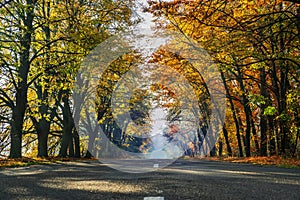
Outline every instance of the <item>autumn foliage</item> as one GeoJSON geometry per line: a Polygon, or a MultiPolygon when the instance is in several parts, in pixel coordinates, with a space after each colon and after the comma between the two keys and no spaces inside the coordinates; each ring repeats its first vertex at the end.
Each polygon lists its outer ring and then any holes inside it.
{"type": "Polygon", "coordinates": [[[223,129],[224,135],[219,143],[220,155],[223,155],[223,141],[226,143],[227,154],[243,156],[245,153],[247,157],[254,155],[282,155],[297,156],[299,152],[299,102],[299,68],[300,10],[297,1],[281,1],[277,0],[271,1],[231,1],[227,0],[217,1],[196,0],[192,1],[185,1],[175,0],[173,1],[149,1],[150,8],[145,10],[156,16],[157,27],[162,29],[166,28],[177,31],[195,40],[211,55],[214,62],[218,64],[219,68],[227,94],[228,104],[227,120],[223,129]]]}

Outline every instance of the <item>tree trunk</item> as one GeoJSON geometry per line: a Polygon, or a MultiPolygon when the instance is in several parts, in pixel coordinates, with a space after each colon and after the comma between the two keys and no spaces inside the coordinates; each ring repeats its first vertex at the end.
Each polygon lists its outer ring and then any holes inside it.
{"type": "Polygon", "coordinates": [[[221,141],[219,141],[219,153],[218,151],[220,157],[221,156],[223,155],[223,142],[221,141]]]}
{"type": "Polygon", "coordinates": [[[232,151],[229,140],[228,136],[228,132],[225,126],[225,123],[223,126],[224,139],[225,137],[226,144],[228,155],[228,156],[232,156],[232,151]]]}
{"type": "Polygon", "coordinates": [[[209,153],[211,157],[215,157],[216,156],[216,152],[217,150],[215,145],[211,148],[209,149],[211,149],[209,153]]]}
{"type": "Polygon", "coordinates": [[[74,151],[74,143],[73,139],[74,138],[70,139],[68,147],[68,156],[72,158],[73,158],[75,154],[74,151]]]}
{"type": "Polygon", "coordinates": [[[251,155],[251,121],[250,119],[251,115],[250,117],[251,112],[250,108],[248,104],[248,100],[246,100],[244,106],[246,108],[244,108],[246,116],[246,130],[245,143],[245,147],[246,157],[250,157],[251,155]]]}
{"type": "Polygon", "coordinates": [[[79,135],[76,128],[74,126],[74,130],[73,134],[74,133],[73,137],[74,141],[74,157],[79,158],[81,157],[80,148],[80,140],[79,135]]]}
{"type": "Polygon", "coordinates": [[[48,137],[50,130],[50,122],[49,122],[45,119],[41,119],[43,120],[39,122],[37,126],[38,142],[38,157],[48,157],[48,137]]]}
{"type": "Polygon", "coordinates": [[[30,116],[37,133],[38,139],[38,157],[48,157],[48,136],[50,132],[50,121],[52,120],[47,120],[45,117],[48,113],[49,108],[46,102],[48,100],[46,100],[48,96],[48,92],[43,92],[43,91],[42,87],[36,84],[35,83],[35,87],[37,92],[38,99],[43,103],[39,106],[38,110],[41,117],[41,119],[37,119],[32,112],[30,116]]]}
{"type": "Polygon", "coordinates": [[[268,120],[270,136],[270,140],[269,151],[271,153],[269,153],[272,157],[272,155],[276,155],[278,152],[276,141],[277,141],[276,138],[276,134],[274,122],[274,118],[272,116],[268,116],[268,120]]]}
{"type": "Polygon", "coordinates": [[[240,134],[240,128],[238,120],[236,114],[236,110],[235,110],[233,101],[229,91],[229,89],[227,85],[225,77],[224,72],[221,71],[221,75],[224,86],[226,91],[227,97],[229,101],[230,105],[230,110],[231,108],[233,118],[235,123],[236,131],[236,135],[238,143],[239,151],[239,156],[242,157],[243,157],[243,151],[241,139],[240,134]]]}
{"type": "Polygon", "coordinates": [[[252,117],[251,119],[251,123],[252,131],[254,138],[255,146],[257,155],[261,154],[260,153],[259,144],[257,137],[258,137],[257,134],[254,121],[252,117]]]}
{"type": "Polygon", "coordinates": [[[94,130],[93,127],[93,126],[91,123],[90,125],[87,129],[89,133],[88,135],[89,135],[88,145],[88,149],[85,157],[88,158],[90,158],[96,155],[93,154],[96,153],[92,150],[94,150],[94,145],[96,144],[94,144],[96,137],[97,136],[100,129],[100,125],[97,125],[94,130]]]}
{"type": "Polygon", "coordinates": [[[251,109],[249,105],[249,101],[245,93],[246,91],[243,81],[243,76],[238,66],[237,68],[238,75],[237,79],[239,83],[241,91],[243,91],[243,93],[241,97],[241,101],[243,105],[246,119],[246,128],[245,143],[245,149],[246,157],[250,157],[251,155],[251,109]]]}
{"type": "MultiPolygon", "coordinates": [[[[47,115],[49,111],[49,105],[48,100],[49,94],[48,90],[49,84],[49,77],[50,75],[46,73],[45,84],[47,88],[43,90],[42,86],[36,84],[37,94],[39,99],[42,103],[43,104],[39,106],[39,112],[42,117],[43,118],[35,123],[37,123],[35,127],[36,127],[38,136],[38,157],[48,157],[48,138],[50,131],[50,120],[45,119],[45,115],[47,115]]],[[[50,27],[46,24],[43,28],[46,38],[46,43],[50,42],[51,34],[50,27]]],[[[47,18],[50,18],[50,2],[48,2],[46,8],[43,8],[47,10],[45,13],[47,15],[43,17],[47,18]]],[[[46,58],[47,62],[50,62],[50,57],[49,53],[46,53],[46,58]]],[[[50,52],[51,47],[48,43],[46,46],[47,51],[50,52]]],[[[47,63],[46,67],[48,68],[50,67],[48,63],[47,63]]]]}
{"type": "Polygon", "coordinates": [[[27,99],[28,85],[27,83],[28,79],[28,75],[30,67],[30,55],[31,39],[33,32],[34,7],[34,2],[31,0],[27,0],[25,4],[29,7],[25,10],[26,14],[23,20],[24,24],[24,28],[19,31],[25,35],[21,38],[21,42],[20,49],[21,49],[20,56],[20,66],[17,72],[18,74],[18,79],[16,91],[16,103],[12,110],[11,131],[11,139],[10,158],[18,158],[22,157],[22,137],[23,123],[26,109],[27,105],[27,99]]]}
{"type": "MultiPolygon", "coordinates": [[[[267,156],[267,118],[264,113],[265,111],[267,102],[261,102],[260,109],[261,107],[260,116],[260,131],[261,135],[260,154],[262,156],[267,156]]],[[[265,101],[267,99],[266,80],[266,76],[265,69],[263,66],[260,70],[260,93],[262,97],[264,97],[265,101]]]]}
{"type": "Polygon", "coordinates": [[[23,121],[24,117],[21,116],[23,115],[18,113],[20,112],[14,111],[13,110],[13,115],[11,125],[11,139],[10,156],[8,157],[13,158],[21,158],[22,156],[22,133],[23,121]]]}
{"type": "MultiPolygon", "coordinates": [[[[280,76],[280,88],[278,101],[279,101],[278,105],[279,109],[279,121],[281,145],[281,152],[282,154],[286,154],[286,149],[290,149],[290,143],[288,121],[286,116],[287,114],[287,92],[289,88],[289,79],[288,81],[289,66],[285,61],[281,61],[279,66],[280,76]]],[[[280,53],[285,54],[285,43],[284,28],[282,22],[279,25],[280,32],[279,39],[279,43],[280,53]]],[[[283,3],[280,3],[280,9],[283,10],[283,3]]]]}
{"type": "Polygon", "coordinates": [[[64,106],[62,107],[63,117],[63,125],[62,142],[61,146],[60,153],[59,152],[60,157],[67,157],[68,154],[67,153],[69,146],[72,141],[73,137],[72,138],[72,133],[74,125],[74,124],[70,107],[69,102],[68,96],[66,94],[63,96],[63,100],[64,106]]]}
{"type": "Polygon", "coordinates": [[[112,138],[113,143],[119,146],[121,145],[122,133],[122,129],[120,128],[119,127],[115,121],[113,123],[113,140],[112,138]]]}
{"type": "Polygon", "coordinates": [[[10,154],[10,158],[21,158],[22,156],[22,134],[24,117],[27,103],[27,86],[24,82],[27,80],[22,80],[20,84],[20,88],[17,92],[16,102],[16,106],[14,107],[12,115],[11,130],[11,143],[10,154]]]}

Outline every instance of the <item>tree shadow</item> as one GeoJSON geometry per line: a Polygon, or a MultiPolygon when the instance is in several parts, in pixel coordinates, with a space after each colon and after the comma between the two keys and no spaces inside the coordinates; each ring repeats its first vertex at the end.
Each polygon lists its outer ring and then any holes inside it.
{"type": "Polygon", "coordinates": [[[35,166],[13,169],[4,169],[0,174],[0,199],[110,199],[140,199],[151,196],[163,196],[167,199],[243,199],[299,199],[299,194],[300,176],[295,171],[291,170],[272,168],[268,168],[246,165],[211,162],[204,162],[178,161],[168,167],[154,172],[135,174],[125,173],[109,168],[99,162],[63,163],[51,165],[35,166]]]}

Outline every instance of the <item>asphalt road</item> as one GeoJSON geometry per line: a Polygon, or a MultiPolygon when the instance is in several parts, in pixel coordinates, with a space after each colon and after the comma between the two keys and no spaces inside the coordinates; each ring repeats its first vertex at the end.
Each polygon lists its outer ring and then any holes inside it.
{"type": "Polygon", "coordinates": [[[207,161],[192,161],[180,160],[167,167],[150,173],[125,173],[108,167],[96,161],[79,162],[69,162],[47,165],[38,165],[29,167],[0,169],[0,199],[78,199],[99,199],[103,200],[118,199],[122,200],[127,199],[138,200],[142,200],[146,197],[163,197],[167,200],[230,199],[279,199],[281,200],[292,199],[300,200],[300,170],[292,169],[286,169],[274,167],[256,166],[248,164],[241,164],[207,161]]]}

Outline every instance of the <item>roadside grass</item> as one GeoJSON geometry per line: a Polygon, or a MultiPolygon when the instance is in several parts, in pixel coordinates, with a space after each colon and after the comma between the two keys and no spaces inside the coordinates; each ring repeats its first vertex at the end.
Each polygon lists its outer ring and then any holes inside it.
{"type": "Polygon", "coordinates": [[[11,167],[11,168],[18,167],[24,167],[32,165],[45,164],[47,164],[51,162],[46,159],[38,158],[32,158],[22,157],[24,158],[15,159],[3,158],[5,159],[0,159],[0,168],[4,168],[11,167]]]}
{"type": "Polygon", "coordinates": [[[208,160],[219,161],[223,162],[242,163],[246,163],[258,165],[276,166],[278,167],[285,168],[300,169],[300,159],[294,158],[285,158],[280,156],[260,157],[257,156],[253,157],[244,158],[236,157],[206,157],[201,159],[208,160]]]}
{"type": "Polygon", "coordinates": [[[86,160],[90,160],[92,159],[78,158],[68,158],[54,157],[44,158],[40,158],[34,157],[36,158],[22,157],[24,158],[12,159],[8,158],[4,158],[0,159],[0,169],[3,168],[7,168],[24,167],[32,165],[43,165],[55,163],[73,161],[73,162],[86,160]]]}

